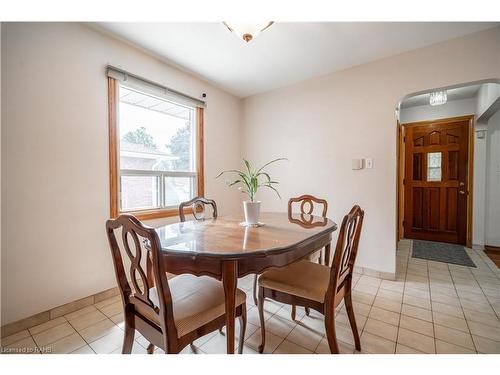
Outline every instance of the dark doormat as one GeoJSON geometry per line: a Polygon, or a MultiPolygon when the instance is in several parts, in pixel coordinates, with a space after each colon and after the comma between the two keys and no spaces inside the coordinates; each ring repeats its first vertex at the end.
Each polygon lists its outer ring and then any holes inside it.
{"type": "Polygon", "coordinates": [[[413,246],[412,257],[415,258],[423,259],[441,262],[476,268],[476,266],[466,252],[464,247],[460,245],[446,243],[417,240],[413,240],[413,246]]]}

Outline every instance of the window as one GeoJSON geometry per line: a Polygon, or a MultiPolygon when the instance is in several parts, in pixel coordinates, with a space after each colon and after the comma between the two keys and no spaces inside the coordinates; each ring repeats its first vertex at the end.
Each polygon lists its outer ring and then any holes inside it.
{"type": "Polygon", "coordinates": [[[147,80],[143,86],[139,79],[131,80],[128,76],[124,81],[110,77],[109,82],[111,194],[111,216],[115,217],[121,213],[132,213],[141,219],[164,217],[178,215],[178,204],[199,195],[203,195],[203,162],[202,153],[203,109],[195,102],[191,102],[179,94],[178,98],[175,94],[164,95],[164,90],[155,92],[147,80]]]}
{"type": "Polygon", "coordinates": [[[441,152],[432,152],[427,154],[428,158],[427,163],[427,181],[431,182],[432,181],[437,182],[441,181],[441,152]]]}

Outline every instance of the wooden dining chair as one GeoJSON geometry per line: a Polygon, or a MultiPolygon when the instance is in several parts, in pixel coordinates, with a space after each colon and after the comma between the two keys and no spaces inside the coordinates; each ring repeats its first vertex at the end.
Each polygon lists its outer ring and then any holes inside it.
{"type": "MultiPolygon", "coordinates": [[[[311,216],[314,211],[314,203],[322,206],[322,210],[321,217],[326,218],[328,208],[328,204],[326,200],[315,197],[311,195],[301,195],[301,196],[289,199],[288,204],[288,217],[290,221],[295,221],[292,217],[293,213],[293,207],[294,203],[300,204],[300,214],[306,223],[307,221],[307,216],[311,216]]],[[[253,294],[254,304],[258,306],[257,293],[257,281],[258,275],[255,275],[254,280],[253,294]]],[[[325,264],[329,264],[330,251],[329,248],[325,251],[325,264]]],[[[322,255],[322,250],[320,250],[319,258],[317,263],[321,263],[322,255]]],[[[292,318],[295,319],[295,306],[293,306],[292,311],[292,318]]],[[[310,310],[306,309],[306,314],[309,315],[309,311],[310,310]]]]}
{"type": "MultiPolygon", "coordinates": [[[[206,276],[197,277],[189,274],[183,274],[167,280],[165,259],[162,255],[160,240],[155,229],[144,225],[132,215],[121,215],[116,219],[110,219],[105,223],[116,276],[123,304],[125,328],[122,353],[131,353],[136,329],[150,343],[147,349],[148,354],[153,354],[155,346],[161,348],[167,353],[178,353],[186,346],[198,338],[218,329],[226,325],[225,303],[225,293],[221,282],[206,276]],[[151,255],[152,275],[145,275],[141,260],[151,255]],[[123,252],[130,262],[126,275],[123,252]],[[142,245],[145,241],[147,245],[142,245]]],[[[239,353],[242,353],[243,343],[246,327],[246,294],[238,288],[236,294],[236,314],[239,318],[240,324],[239,353]]]]}
{"type": "Polygon", "coordinates": [[[212,216],[214,219],[218,216],[216,203],[214,200],[203,197],[196,197],[188,201],[180,203],[179,208],[179,215],[181,223],[186,221],[185,214],[185,209],[190,207],[193,217],[197,220],[205,220],[205,205],[211,205],[213,212],[212,216]]]}
{"type": "Polygon", "coordinates": [[[322,265],[304,259],[282,268],[277,268],[266,271],[260,276],[258,281],[259,289],[258,306],[261,328],[262,341],[258,351],[263,352],[265,344],[265,336],[264,305],[265,298],[269,298],[279,302],[294,305],[308,307],[322,313],[325,317],[326,335],[331,353],[339,353],[335,330],[335,315],[336,307],[344,300],[347,313],[354,338],[356,350],[361,351],[359,334],[357,328],[352,300],[352,280],[354,267],[364,215],[364,211],[356,204],[343,219],[334,255],[332,266],[322,265]]]}

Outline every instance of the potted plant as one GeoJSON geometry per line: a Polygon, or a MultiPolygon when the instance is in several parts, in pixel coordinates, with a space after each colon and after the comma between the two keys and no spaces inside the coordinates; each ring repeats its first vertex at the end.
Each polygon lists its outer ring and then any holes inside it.
{"type": "Polygon", "coordinates": [[[236,179],[228,182],[228,186],[240,185],[238,188],[241,192],[247,194],[249,200],[243,202],[243,206],[245,219],[244,225],[251,226],[256,226],[263,225],[259,222],[260,208],[261,202],[254,200],[259,187],[266,187],[271,189],[281,198],[280,194],[274,185],[278,184],[278,182],[272,180],[269,174],[264,169],[271,164],[278,161],[287,160],[286,158],[277,158],[265,164],[260,169],[252,169],[250,162],[245,159],[243,159],[246,169],[246,171],[234,170],[227,170],[220,173],[216,178],[228,173],[237,175],[236,179]]]}

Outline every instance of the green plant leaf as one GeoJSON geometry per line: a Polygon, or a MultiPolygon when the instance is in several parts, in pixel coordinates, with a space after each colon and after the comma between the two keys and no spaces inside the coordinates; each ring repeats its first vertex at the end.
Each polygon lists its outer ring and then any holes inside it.
{"type": "Polygon", "coordinates": [[[289,160],[286,158],[278,158],[276,159],[275,159],[263,165],[257,172],[257,174],[262,171],[265,167],[275,162],[285,160],[289,160]]]}

